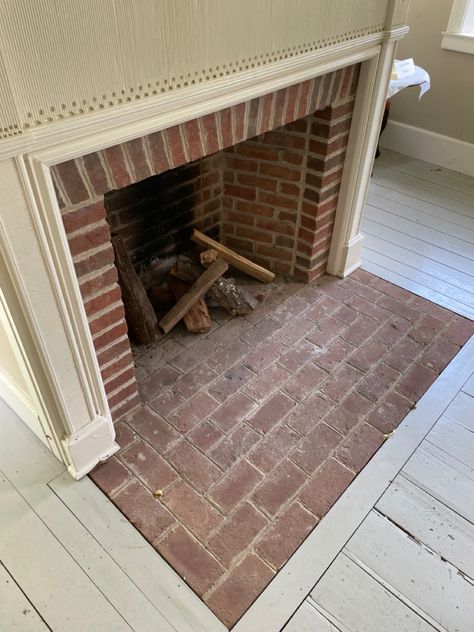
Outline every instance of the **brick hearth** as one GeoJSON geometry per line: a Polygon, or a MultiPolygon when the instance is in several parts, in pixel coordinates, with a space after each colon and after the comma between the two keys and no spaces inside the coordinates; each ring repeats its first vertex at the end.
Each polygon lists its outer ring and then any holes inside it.
{"type": "Polygon", "coordinates": [[[91,477],[226,625],[232,626],[264,588],[462,346],[474,332],[474,323],[360,270],[342,281],[327,277],[313,283],[279,282],[268,300],[245,318],[231,318],[213,309],[214,330],[205,336],[194,336],[179,326],[157,348],[136,350],[136,368],[143,404],[116,426],[121,452],[93,472],[91,477]]]}

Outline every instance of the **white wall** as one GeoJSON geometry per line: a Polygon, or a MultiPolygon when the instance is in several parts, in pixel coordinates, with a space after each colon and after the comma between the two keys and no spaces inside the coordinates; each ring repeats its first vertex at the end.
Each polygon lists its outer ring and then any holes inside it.
{"type": "Polygon", "coordinates": [[[474,55],[441,49],[442,31],[446,30],[453,0],[411,0],[408,18],[411,33],[398,45],[397,54],[398,59],[413,57],[416,64],[426,69],[431,77],[431,90],[418,102],[418,88],[407,88],[393,98],[389,125],[382,139],[381,145],[409,155],[469,174],[474,176],[474,55]]]}

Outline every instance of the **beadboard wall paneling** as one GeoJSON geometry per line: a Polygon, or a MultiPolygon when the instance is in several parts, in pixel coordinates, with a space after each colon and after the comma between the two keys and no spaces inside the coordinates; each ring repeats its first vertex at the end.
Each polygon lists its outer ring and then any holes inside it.
{"type": "Polygon", "coordinates": [[[0,132],[4,138],[38,125],[106,108],[227,76],[307,52],[383,31],[387,20],[389,0],[221,0],[141,0],[137,3],[126,0],[59,0],[55,2],[37,2],[33,0],[3,0],[0,18],[0,132]]]}

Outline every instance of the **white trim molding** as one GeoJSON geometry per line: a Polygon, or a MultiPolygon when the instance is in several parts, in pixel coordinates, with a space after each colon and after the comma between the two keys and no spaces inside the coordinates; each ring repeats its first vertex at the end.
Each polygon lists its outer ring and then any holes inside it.
{"type": "Polygon", "coordinates": [[[474,144],[463,141],[393,120],[389,121],[380,141],[381,147],[421,160],[474,177],[474,144]]]}
{"type": "Polygon", "coordinates": [[[454,0],[446,32],[442,32],[442,48],[459,52],[474,54],[474,0],[454,0]]]}

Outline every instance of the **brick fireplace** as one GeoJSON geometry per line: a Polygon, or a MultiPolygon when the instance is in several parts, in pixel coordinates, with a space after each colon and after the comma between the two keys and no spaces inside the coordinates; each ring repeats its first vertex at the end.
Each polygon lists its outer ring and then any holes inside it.
{"type": "Polygon", "coordinates": [[[275,272],[290,275],[300,280],[311,281],[325,273],[360,66],[354,65],[164,130],[57,165],[53,169],[53,177],[65,228],[112,416],[116,421],[138,404],[138,394],[125,317],[110,238],[111,230],[121,235],[137,269],[152,260],[185,250],[190,229],[197,228],[275,272]]]}

